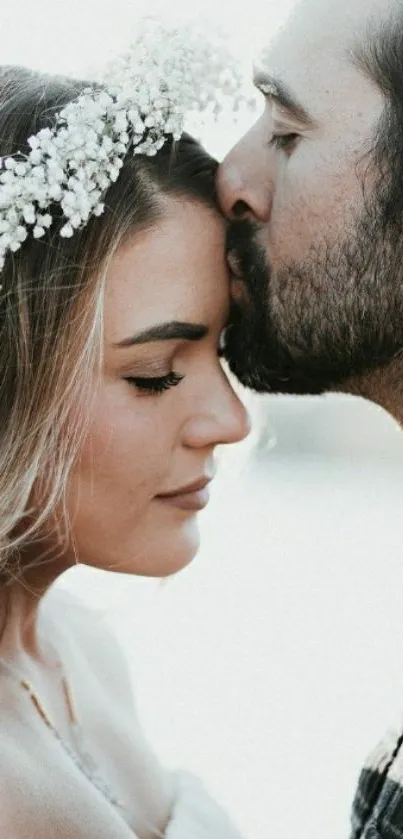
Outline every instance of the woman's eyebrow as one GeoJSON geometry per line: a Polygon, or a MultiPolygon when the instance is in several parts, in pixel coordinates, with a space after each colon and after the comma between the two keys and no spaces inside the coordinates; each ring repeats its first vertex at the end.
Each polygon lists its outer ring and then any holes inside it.
{"type": "Polygon", "coordinates": [[[204,338],[208,333],[208,328],[206,325],[174,321],[154,325],[112,345],[117,348],[125,348],[136,345],[158,341],[165,341],[177,339],[192,341],[198,341],[204,338]]]}
{"type": "Polygon", "coordinates": [[[280,80],[276,77],[257,67],[254,72],[253,82],[256,88],[265,96],[273,99],[291,115],[298,121],[302,122],[311,127],[315,126],[316,121],[303,104],[299,101],[291,90],[280,80]]]}

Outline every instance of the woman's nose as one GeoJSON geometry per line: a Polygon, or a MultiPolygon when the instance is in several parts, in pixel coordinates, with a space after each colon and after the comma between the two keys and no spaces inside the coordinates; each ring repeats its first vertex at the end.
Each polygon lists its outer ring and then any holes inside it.
{"type": "Polygon", "coordinates": [[[251,420],[247,410],[223,372],[222,374],[221,394],[211,387],[208,397],[207,405],[204,398],[204,405],[200,406],[200,410],[192,413],[192,417],[187,421],[184,441],[186,446],[201,448],[236,443],[242,441],[249,433],[251,429],[251,420]]]}
{"type": "Polygon", "coordinates": [[[270,218],[273,192],[273,183],[269,168],[269,163],[266,144],[262,135],[262,126],[257,122],[250,130],[228,154],[218,168],[216,185],[219,201],[223,212],[229,218],[249,217],[253,220],[266,224],[270,218]]]}

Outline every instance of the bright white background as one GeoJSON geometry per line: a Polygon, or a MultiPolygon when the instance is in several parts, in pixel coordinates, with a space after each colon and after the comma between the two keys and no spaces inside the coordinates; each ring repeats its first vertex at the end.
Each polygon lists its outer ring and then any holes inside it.
{"type": "MultiPolygon", "coordinates": [[[[270,418],[269,433],[259,457],[248,457],[250,442],[225,456],[210,507],[201,517],[203,547],[193,565],[176,578],[164,584],[77,569],[63,583],[90,603],[101,606],[127,652],[146,729],[162,759],[172,766],[182,764],[202,774],[212,791],[229,809],[246,837],[333,839],[348,836],[349,805],[361,761],[388,725],[397,722],[403,706],[403,552],[402,548],[403,436],[392,420],[378,408],[354,399],[331,397],[319,400],[271,398],[255,402],[259,425],[270,418]]],[[[168,12],[172,4],[97,0],[0,0],[1,62],[24,63],[45,70],[81,74],[123,46],[137,15],[145,10],[168,12]]],[[[191,5],[226,24],[241,60],[247,62],[253,50],[271,37],[293,2],[233,2],[199,0],[191,5]]],[[[247,124],[232,125],[225,119],[204,138],[213,152],[223,154],[247,124]]],[[[189,3],[175,1],[176,13],[187,14],[189,3]]]]}

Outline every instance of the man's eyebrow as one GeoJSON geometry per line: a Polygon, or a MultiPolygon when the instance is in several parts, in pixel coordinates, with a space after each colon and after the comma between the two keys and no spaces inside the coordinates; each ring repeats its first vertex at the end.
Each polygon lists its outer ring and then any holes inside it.
{"type": "Polygon", "coordinates": [[[133,346],[151,342],[179,339],[191,341],[199,341],[205,337],[208,333],[208,327],[205,325],[175,321],[155,325],[126,338],[112,345],[117,348],[127,348],[133,346]]]}
{"type": "Polygon", "coordinates": [[[264,96],[272,98],[298,121],[313,127],[317,122],[301,102],[300,103],[293,93],[281,80],[274,76],[259,68],[254,71],[253,82],[255,86],[264,96]]]}

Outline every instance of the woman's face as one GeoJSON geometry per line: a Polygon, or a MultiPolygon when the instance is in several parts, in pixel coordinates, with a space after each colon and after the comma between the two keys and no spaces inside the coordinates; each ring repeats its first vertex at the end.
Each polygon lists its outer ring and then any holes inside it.
{"type": "Polygon", "coordinates": [[[187,487],[209,481],[214,476],[214,452],[216,445],[240,441],[249,431],[248,416],[224,374],[217,353],[220,336],[228,317],[229,287],[224,250],[224,223],[215,211],[188,199],[168,198],[164,217],[151,229],[137,232],[112,260],[107,276],[105,306],[105,353],[103,375],[97,391],[87,437],[80,458],[71,477],[67,505],[72,518],[72,534],[79,561],[97,567],[142,575],[163,576],[176,572],[192,559],[199,546],[196,513],[205,506],[207,490],[187,491],[187,487]]]}

